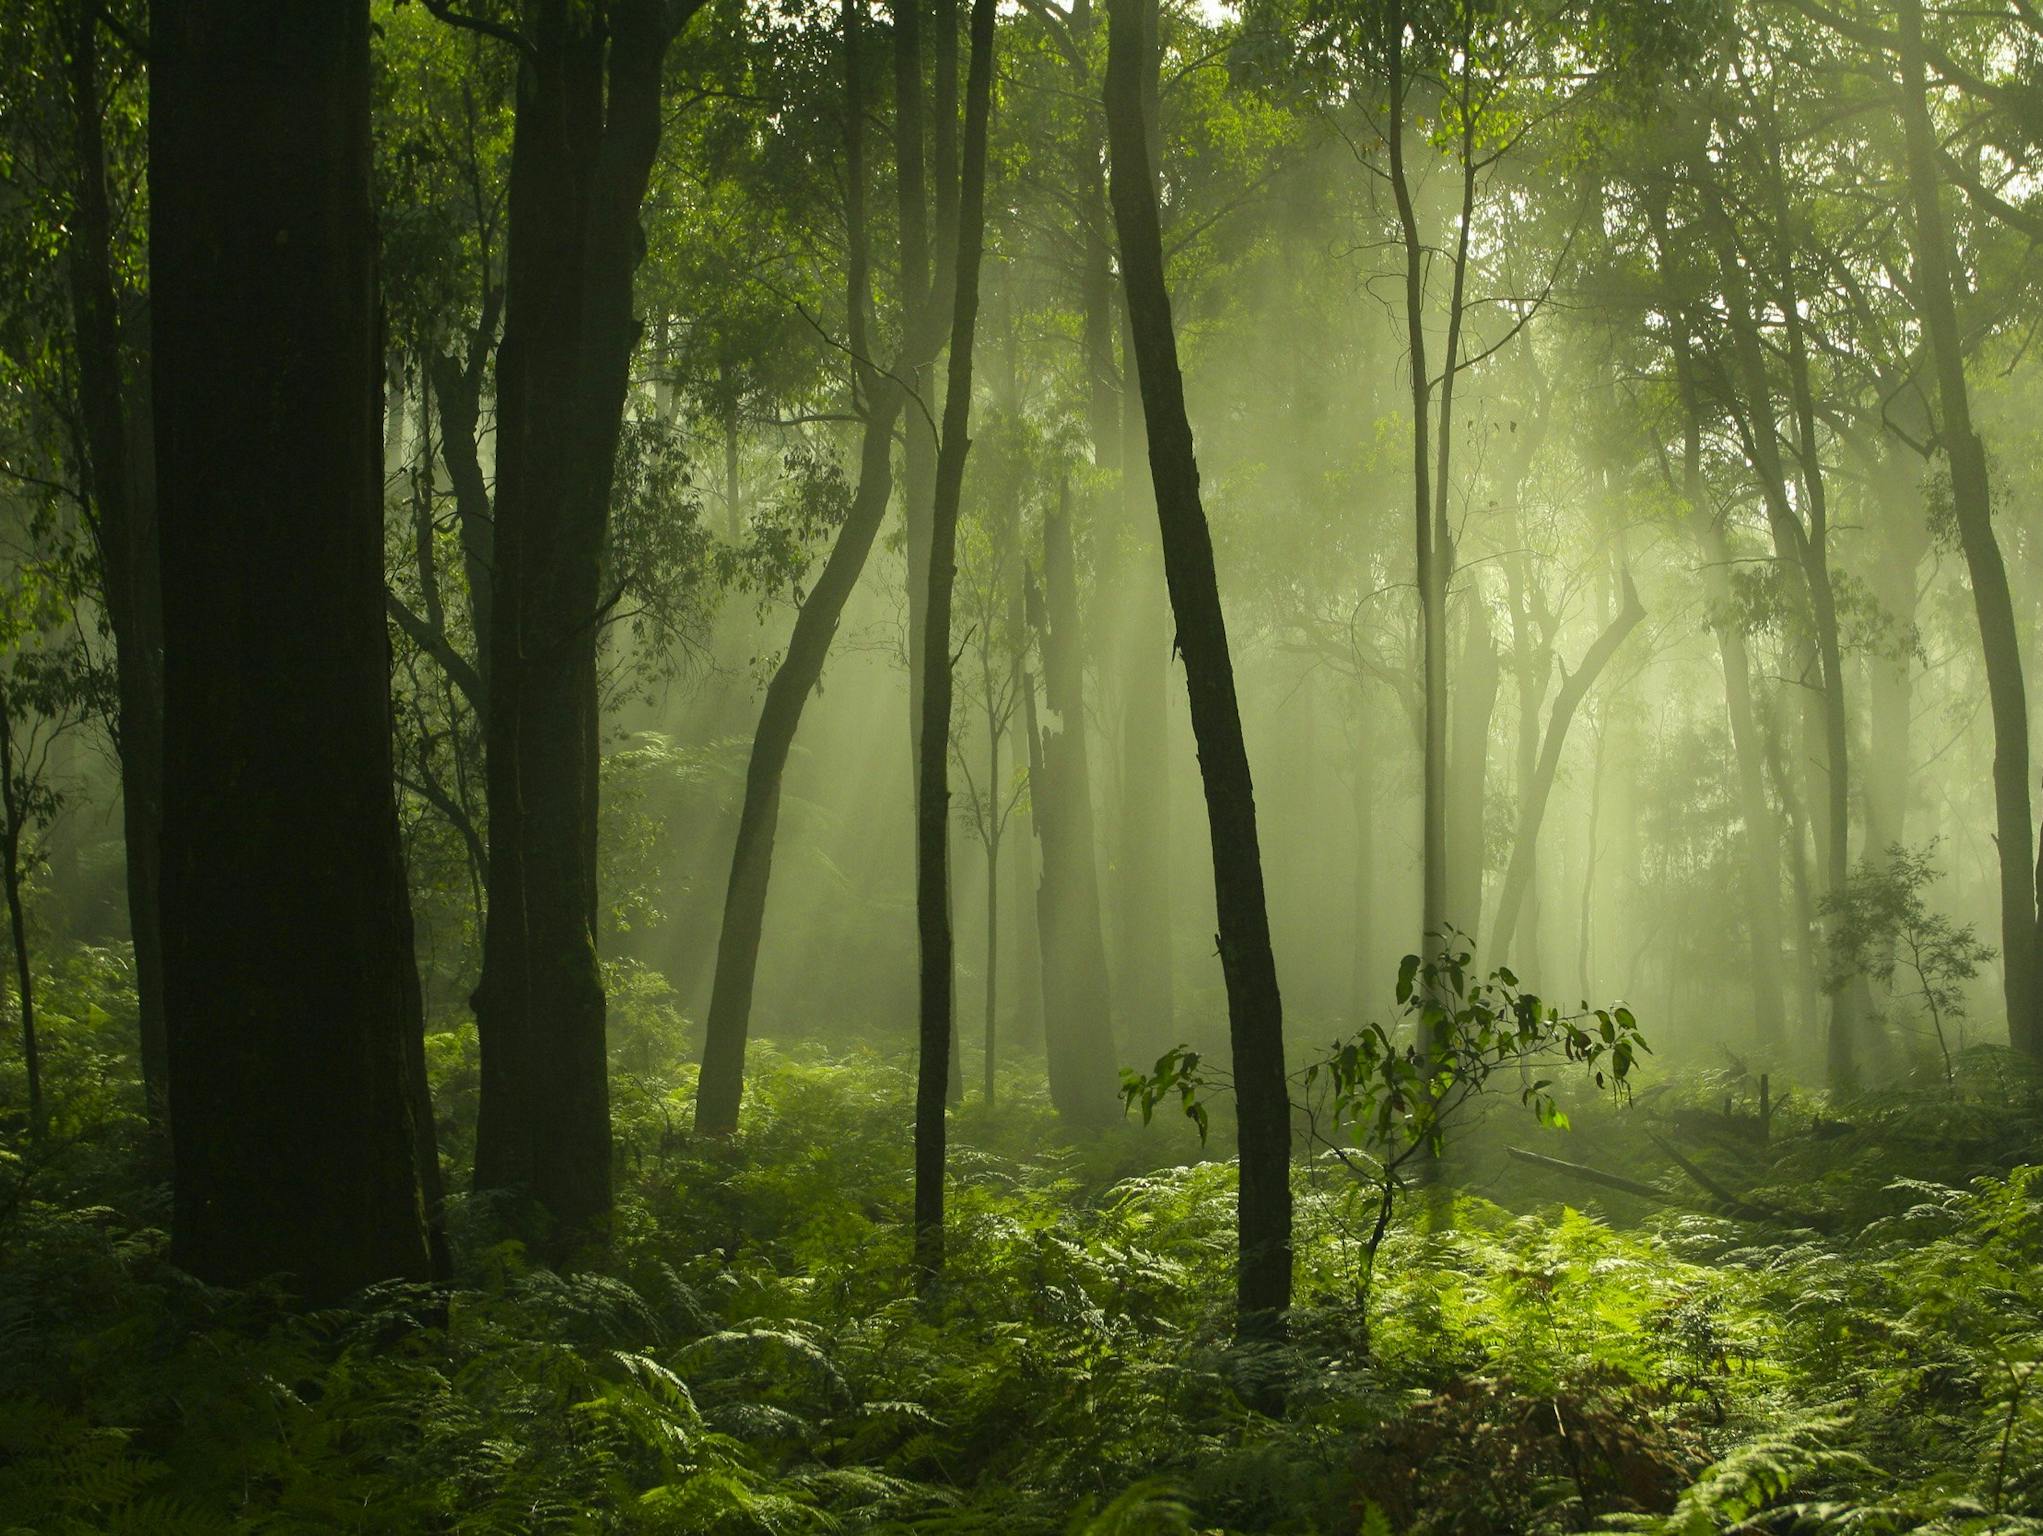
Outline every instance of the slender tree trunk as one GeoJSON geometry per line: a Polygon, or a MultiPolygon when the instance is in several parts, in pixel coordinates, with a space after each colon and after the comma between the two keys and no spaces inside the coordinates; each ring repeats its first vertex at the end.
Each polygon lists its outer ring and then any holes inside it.
{"type": "MultiPolygon", "coordinates": [[[[1797,421],[1801,478],[1810,519],[1806,527],[1789,488],[1789,473],[1782,456],[1765,356],[1754,315],[1746,264],[1736,248],[1729,219],[1721,207],[1712,206],[1709,219],[1723,285],[1733,362],[1744,401],[1745,447],[1763,496],[1778,560],[1794,574],[1794,605],[1806,626],[1819,668],[1818,702],[1823,748],[1822,846],[1826,890],[1842,891],[1849,875],[1849,761],[1845,684],[1834,591],[1829,572],[1825,503],[1806,374],[1806,358],[1790,282],[1783,309],[1790,317],[1785,345],[1794,375],[1790,399],[1797,421]]],[[[1834,1086],[1848,1087],[1857,1079],[1855,995],[1849,987],[1833,996],[1826,1048],[1828,1074],[1834,1086]]]]}
{"type": "Polygon", "coordinates": [[[1532,871],[1534,852],[1573,714],[1629,634],[1645,616],[1627,570],[1621,573],[1623,603],[1619,613],[1590,646],[1576,672],[1564,678],[1551,706],[1530,796],[1520,810],[1518,831],[1499,900],[1491,951],[1500,958],[1509,952],[1532,871]]]}
{"type": "Polygon", "coordinates": [[[611,0],[607,7],[538,0],[529,11],[509,180],[505,329],[497,360],[497,425],[487,741],[490,871],[482,973],[474,997],[482,1059],[475,1170],[477,1188],[517,1191],[526,1202],[517,1224],[557,1256],[599,1236],[612,1202],[605,999],[597,953],[598,642],[612,595],[602,590],[616,452],[640,325],[633,311],[633,280],[643,243],[638,216],[662,133],[662,67],[674,26],[661,0],[611,0]]]}
{"type": "Polygon", "coordinates": [[[1066,486],[1055,511],[1044,518],[1043,592],[1030,594],[1030,621],[1040,639],[1046,700],[1055,727],[1037,726],[1033,810],[1042,844],[1043,876],[1037,901],[1042,948],[1046,1060],[1051,1098],[1060,1113],[1079,1125],[1100,1126],[1117,1118],[1117,1066],[1107,964],[1102,934],[1083,691],[1083,656],[1066,486]]]}
{"type": "Polygon", "coordinates": [[[1285,1075],[1281,1000],[1270,939],[1253,793],[1211,544],[1177,356],[1142,96],[1142,0],[1110,0],[1106,101],[1113,172],[1111,190],[1146,424],[1164,562],[1204,782],[1214,866],[1219,948],[1228,997],[1239,1140],[1238,1328],[1247,1337],[1280,1336],[1291,1297],[1290,1113],[1285,1075]]]}
{"type": "Polygon", "coordinates": [[[68,265],[77,354],[80,419],[87,450],[87,490],[100,569],[102,600],[114,638],[117,699],[116,743],[121,778],[129,926],[134,952],[141,1069],[147,1114],[159,1136],[168,1132],[167,1041],[164,1011],[159,883],[162,800],[162,627],[153,478],[147,462],[149,423],[134,416],[147,413],[147,392],[131,388],[112,270],[112,224],[107,193],[98,39],[100,0],[76,0],[69,59],[77,186],[68,265]]]}
{"type": "MultiPolygon", "coordinates": [[[[987,147],[994,45],[995,0],[973,0],[962,177],[957,207],[954,292],[947,384],[933,506],[919,745],[920,767],[917,802],[917,910],[920,945],[920,1045],[915,1128],[915,1252],[917,1268],[927,1283],[942,1271],[946,1117],[955,1041],[955,977],[949,889],[949,750],[953,692],[951,637],[957,526],[969,437],[974,348],[983,239],[987,147]]],[[[954,4],[944,4],[938,10],[954,40],[954,4]]]]}
{"type": "MultiPolygon", "coordinates": [[[[1171,640],[1168,598],[1149,521],[1154,501],[1144,404],[1136,383],[1132,329],[1123,303],[1119,442],[1108,451],[1119,461],[1125,536],[1114,544],[1122,563],[1114,584],[1122,612],[1116,673],[1120,710],[1119,812],[1114,852],[1118,989],[1116,995],[1126,1041],[1146,1059],[1178,1041],[1172,956],[1171,785],[1168,703],[1171,640]]],[[[1133,34],[1148,171],[1152,189],[1160,184],[1162,162],[1159,3],[1143,0],[1133,34]]],[[[1094,170],[1102,256],[1112,214],[1104,196],[1104,177],[1094,170]]],[[[1108,418],[1103,400],[1094,415],[1096,430],[1104,434],[1108,418]]],[[[1096,362],[1095,375],[1111,369],[1110,356],[1096,362]]]]}
{"type": "MultiPolygon", "coordinates": [[[[893,489],[892,435],[908,401],[903,384],[941,345],[946,315],[925,299],[907,309],[900,353],[884,371],[864,359],[872,327],[868,245],[864,211],[863,88],[859,64],[862,10],[857,0],[845,0],[847,99],[845,134],[850,349],[865,415],[857,490],[822,570],[802,603],[780,665],[769,683],[755,731],[724,905],[697,1097],[696,1129],[699,1134],[728,1135],[736,1131],[743,1088],[743,1068],[784,770],[804,707],[819,681],[840,618],[881,526],[893,489]]],[[[919,176],[902,188],[903,241],[923,217],[919,176]]]]}
{"type": "Polygon", "coordinates": [[[429,1270],[405,1051],[420,1008],[394,798],[384,601],[375,248],[371,198],[369,9],[365,2],[283,11],[260,0],[160,0],[152,6],[149,186],[165,667],[163,906],[180,917],[165,928],[164,964],[176,1159],[173,1255],[211,1283],[240,1284],[278,1273],[313,1300],[334,1299],[370,1282],[429,1270]]]}
{"type": "Polygon", "coordinates": [[[1950,466],[1952,502],[1979,623],[1994,736],[1993,780],[2000,882],[2004,992],[2011,1045],[2031,1055],[2043,1054],[2043,1007],[2039,1007],[2037,869],[2030,864],[2032,840],[2028,723],[2020,644],[2006,572],[1991,516],[1989,472],[1984,449],[1972,423],[1961,336],[1954,299],[1953,244],[1940,199],[1937,140],[1926,103],[1921,0],[1901,0],[1899,13],[1903,119],[1912,220],[1910,225],[1919,311],[1935,367],[1942,418],[1939,436],[1950,466]]]}

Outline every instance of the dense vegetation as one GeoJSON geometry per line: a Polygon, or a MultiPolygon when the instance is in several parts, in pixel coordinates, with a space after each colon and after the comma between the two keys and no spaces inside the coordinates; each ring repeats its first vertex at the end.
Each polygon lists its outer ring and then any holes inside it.
{"type": "Polygon", "coordinates": [[[2043,667],[2042,20],[2028,0],[1237,0],[15,0],[0,9],[0,1128],[0,1532],[735,1530],[2012,1533],[2043,1528],[2043,901],[2030,683],[2043,667]]]}

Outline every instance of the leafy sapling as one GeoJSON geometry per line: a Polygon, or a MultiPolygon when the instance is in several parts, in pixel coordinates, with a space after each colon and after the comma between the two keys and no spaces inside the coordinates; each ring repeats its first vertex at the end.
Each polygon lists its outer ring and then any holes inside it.
{"type": "MultiPolygon", "coordinates": [[[[1598,1088],[1624,1095],[1638,1059],[1648,1048],[1634,1016],[1623,1004],[1566,1015],[1520,987],[1515,974],[1502,966],[1483,979],[1473,975],[1468,950],[1445,949],[1431,961],[1405,955],[1396,987],[1402,1021],[1389,1027],[1373,1022],[1292,1074],[1293,1108],[1311,1147],[1338,1160],[1368,1198],[1369,1228],[1357,1245],[1357,1300],[1365,1319],[1375,1262],[1400,1198],[1423,1166],[1440,1156],[1448,1127],[1468,1103],[1487,1091],[1499,1070],[1517,1068],[1520,1101],[1549,1127],[1566,1128],[1569,1123],[1553,1092],[1555,1077],[1538,1075],[1540,1065],[1578,1068],[1592,1076],[1598,1088]]],[[[1174,1097],[1205,1140],[1211,1127],[1206,1098],[1231,1086],[1227,1075],[1208,1066],[1199,1052],[1182,1045],[1163,1055],[1149,1074],[1122,1071],[1122,1098],[1148,1122],[1158,1105],[1174,1097]]]]}
{"type": "Polygon", "coordinates": [[[1825,895],[1820,909],[1832,919],[1827,986],[1836,993],[1860,975],[1881,984],[1894,998],[1921,1003],[1939,1048],[1947,1084],[1955,1079],[1954,1057],[1946,1026],[1965,1017],[1965,986],[1997,952],[1978,939],[1974,924],[1958,924],[1927,906],[1922,893],[1943,874],[1932,865],[1935,839],[1915,849],[1892,844],[1882,860],[1864,860],[1850,877],[1844,892],[1825,895]]]}

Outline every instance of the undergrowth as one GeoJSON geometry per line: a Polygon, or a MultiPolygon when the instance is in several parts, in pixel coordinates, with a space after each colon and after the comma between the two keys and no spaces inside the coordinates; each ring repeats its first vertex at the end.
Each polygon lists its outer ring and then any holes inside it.
{"type": "MultiPolygon", "coordinates": [[[[616,1078],[620,1202],[610,1247],[570,1274],[531,1265],[468,1197],[449,1212],[460,1274],[452,1288],[382,1287],[342,1309],[303,1313],[276,1293],[208,1290],[173,1267],[122,1056],[117,955],[53,978],[53,1137],[34,1152],[11,1132],[0,1153],[0,1532],[1367,1532],[1371,1536],[1604,1530],[2014,1533],[2043,1529],[2043,1252],[2033,1102],[1982,1055],[1951,1089],[1785,1111],[1765,1150],[1698,1149],[1709,1171],[1783,1219],[1722,1215],[1663,1160],[1664,1205],[1495,1175],[1491,1146],[1472,1136],[1461,1182],[1485,1193],[1411,1200],[1383,1245],[1367,1331],[1355,1315],[1354,1181],[1300,1165],[1299,1305],[1287,1346],[1230,1347],[1233,1173],[1182,1126],[1125,1127],[1075,1149],[1020,1080],[997,1111],[972,1102],[955,1114],[949,1280],[929,1307],[909,1299],[907,1073],[883,1058],[758,1053],[741,1137],[707,1144],[686,1135],[693,1072],[656,1048],[665,1003],[641,981],[616,1078]]],[[[1625,1111],[1582,1106],[1574,1138],[1534,1131],[1546,1152],[1639,1171],[1652,1144],[1719,1100],[1726,1083],[1689,1076],[1625,1111]]],[[[453,1033],[433,1042],[456,1188],[468,1045],[453,1033]]]]}

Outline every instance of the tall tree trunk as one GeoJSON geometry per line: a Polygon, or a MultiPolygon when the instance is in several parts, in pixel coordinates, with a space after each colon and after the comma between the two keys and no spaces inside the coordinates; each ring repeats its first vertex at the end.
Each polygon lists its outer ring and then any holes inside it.
{"type": "Polygon", "coordinates": [[[164,964],[176,1159],[173,1252],[181,1265],[212,1283],[239,1284],[277,1273],[314,1300],[429,1269],[405,1050],[420,1009],[393,789],[380,474],[380,364],[370,172],[369,12],[365,2],[286,11],[258,0],[158,0],[151,8],[150,202],[165,683],[163,872],[164,964]]]}
{"type": "Polygon", "coordinates": [[[114,639],[118,719],[115,732],[122,790],[127,901],[134,956],[142,1077],[147,1115],[159,1135],[168,1132],[167,1048],[162,975],[162,937],[159,880],[162,803],[162,626],[153,477],[147,462],[149,423],[132,419],[137,403],[146,415],[147,392],[131,388],[114,282],[98,45],[99,0],[77,0],[70,42],[71,103],[77,186],[68,258],[72,314],[76,337],[80,420],[87,451],[87,493],[101,577],[101,596],[114,639]]]}
{"type": "Polygon", "coordinates": [[[1252,784],[1175,340],[1143,105],[1141,56],[1142,0],[1111,0],[1106,94],[1112,174],[1111,191],[1145,418],[1165,569],[1202,771],[1213,855],[1219,950],[1227,989],[1237,1110],[1240,1174],[1237,1277],[1238,1329],[1254,1338],[1281,1335],[1291,1296],[1290,1113],[1285,1075],[1281,1000],[1270,939],[1252,784]]]}
{"type": "Polygon", "coordinates": [[[612,0],[605,6],[538,0],[529,9],[509,178],[505,327],[497,358],[497,439],[487,741],[490,869],[482,971],[474,999],[483,1062],[475,1166],[476,1187],[519,1192],[519,1225],[548,1251],[562,1255],[597,1235],[611,1208],[611,1178],[605,999],[597,956],[598,642],[612,594],[602,591],[616,451],[640,324],[633,312],[633,275],[644,245],[638,216],[662,133],[662,66],[674,29],[662,0],[612,0]]]}
{"type": "Polygon", "coordinates": [[[1669,288],[1674,327],[1672,345],[1683,415],[1682,492],[1703,564],[1702,576],[1711,627],[1717,641],[1737,773],[1738,803],[1744,830],[1743,884],[1745,888],[1756,1033],[1762,1043],[1778,1046],[1787,1039],[1781,966],[1781,882],[1776,823],[1763,785],[1765,749],[1753,705],[1750,664],[1743,630],[1733,608],[1729,548],[1722,527],[1705,503],[1702,463],[1702,411],[1696,375],[1691,311],[1685,295],[1677,291],[1674,248],[1663,201],[1651,209],[1656,258],[1663,284],[1669,288]]]}
{"type": "Polygon", "coordinates": [[[1961,334],[1954,300],[1953,244],[1940,200],[1938,145],[1926,100],[1921,0],[1902,0],[1899,13],[1903,120],[1919,313],[1933,358],[1942,415],[1939,436],[1950,466],[1953,510],[1972,588],[1980,631],[1994,735],[1993,777],[2000,883],[2004,993],[2011,1044],[2030,1055],[2043,1054],[2043,1006],[2039,1006],[2037,870],[2030,862],[2033,830],[2030,801],[2028,720],[2020,645],[2004,562],[1992,523],[1989,475],[1984,448],[1972,424],[1961,334]]]}
{"type": "Polygon", "coordinates": [[[1518,829],[1499,899],[1491,952],[1501,958],[1509,952],[1532,871],[1537,841],[1573,714],[1621,645],[1645,615],[1628,571],[1621,571],[1623,602],[1619,613],[1591,645],[1575,673],[1565,677],[1554,698],[1544,732],[1530,797],[1520,808],[1518,829]]]}
{"type": "MultiPolygon", "coordinates": [[[[1826,506],[1806,372],[1806,352],[1789,281],[1782,309],[1789,317],[1785,348],[1792,364],[1791,407],[1796,419],[1800,476],[1810,521],[1804,526],[1781,451],[1766,360],[1754,312],[1747,267],[1737,248],[1727,212],[1713,202],[1709,224],[1722,281],[1737,387],[1743,396],[1744,446],[1762,493],[1778,560],[1791,572],[1795,606],[1813,646],[1819,675],[1818,700],[1823,747],[1822,848],[1826,891],[1842,892],[1849,875],[1849,762],[1845,684],[1835,597],[1828,566],[1826,506]]],[[[1855,991],[1848,987],[1833,996],[1826,1046],[1828,1076],[1835,1087],[1851,1087],[1857,1076],[1855,991]]]]}
{"type": "Polygon", "coordinates": [[[1117,1117],[1117,1066],[1106,952],[1103,945],[1083,690],[1083,655],[1069,514],[1069,493],[1064,487],[1056,510],[1044,517],[1043,592],[1030,591],[1030,623],[1040,638],[1046,702],[1054,725],[1036,727],[1033,812],[1042,845],[1043,871],[1037,906],[1042,954],[1046,1060],[1051,1098],[1060,1113],[1079,1125],[1100,1126],[1117,1117]]]}
{"type": "MultiPolygon", "coordinates": [[[[1172,953],[1171,790],[1168,701],[1171,642],[1168,599],[1149,522],[1154,501],[1144,404],[1137,385],[1132,329],[1123,303],[1119,443],[1111,450],[1119,465],[1124,536],[1113,543],[1124,565],[1114,574],[1124,616],[1115,640],[1121,729],[1115,871],[1117,1001],[1127,1041],[1146,1060],[1178,1040],[1172,953]]],[[[1142,0],[1133,38],[1148,175],[1153,190],[1161,181],[1160,4],[1142,0]]],[[[1093,184],[1103,250],[1110,215],[1096,158],[1093,184]]],[[[1095,431],[1104,433],[1108,418],[1103,403],[1095,413],[1095,431]]],[[[1111,369],[1111,359],[1096,352],[1095,377],[1111,369]]]]}
{"type": "MultiPolygon", "coordinates": [[[[861,0],[843,0],[847,101],[845,120],[849,339],[859,397],[865,412],[857,490],[821,572],[801,605],[783,657],[766,690],[755,731],[726,892],[697,1095],[696,1132],[724,1136],[736,1131],[743,1088],[743,1068],[784,770],[804,707],[819,681],[839,621],[878,533],[893,489],[892,436],[907,402],[904,381],[935,355],[948,317],[928,296],[904,310],[904,334],[893,364],[883,370],[868,361],[867,342],[872,331],[868,241],[864,209],[863,84],[857,37],[862,25],[861,0]]],[[[902,188],[901,221],[904,232],[923,218],[920,179],[902,188]]]]}
{"type": "MultiPolygon", "coordinates": [[[[948,770],[953,691],[951,638],[957,527],[969,438],[974,346],[978,308],[996,0],[973,0],[962,176],[956,210],[954,294],[945,402],[934,493],[920,719],[917,800],[917,914],[920,949],[920,1042],[915,1121],[915,1260],[925,1284],[941,1274],[944,1258],[943,1218],[947,1104],[954,1071],[955,983],[948,858],[950,820],[948,770]]],[[[937,13],[955,48],[955,0],[946,0],[937,13]]]]}

